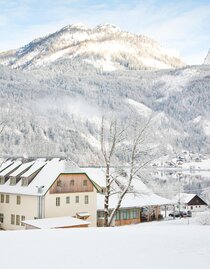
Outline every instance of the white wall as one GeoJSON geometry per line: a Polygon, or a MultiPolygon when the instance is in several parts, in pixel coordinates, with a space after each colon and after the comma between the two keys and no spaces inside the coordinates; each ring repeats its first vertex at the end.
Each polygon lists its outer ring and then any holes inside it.
{"type": "Polygon", "coordinates": [[[79,212],[86,212],[90,213],[91,216],[86,220],[90,222],[90,226],[96,226],[97,197],[97,193],[95,189],[95,187],[93,192],[87,192],[71,193],[51,194],[48,192],[45,197],[44,206],[45,208],[44,213],[44,217],[46,218],[53,217],[70,216],[74,216],[79,212]],[[85,195],[89,195],[89,203],[87,204],[84,203],[84,199],[85,195]],[[56,206],[56,197],[60,197],[60,206],[56,206]],[[70,196],[70,204],[66,204],[66,196],[70,196]],[[75,203],[75,197],[79,195],[79,203],[75,203]]]}
{"type": "MultiPolygon", "coordinates": [[[[25,229],[25,227],[20,225],[12,225],[11,222],[11,214],[15,214],[15,224],[16,222],[16,215],[23,216],[27,219],[34,219],[34,217],[37,217],[38,199],[36,196],[33,196],[21,195],[21,204],[17,206],[17,195],[13,194],[9,194],[9,203],[6,203],[6,194],[3,195],[5,195],[4,199],[4,203],[0,203],[0,213],[4,213],[4,221],[2,225],[2,229],[10,230],[25,229]]],[[[20,222],[21,224],[21,220],[20,218],[20,222]]]]}
{"type": "MultiPolygon", "coordinates": [[[[207,206],[205,205],[193,205],[191,209],[191,206],[187,205],[180,205],[180,210],[183,211],[187,211],[189,210],[193,212],[202,212],[206,210],[207,206]]],[[[178,210],[178,207],[176,207],[176,210],[178,210]]]]}

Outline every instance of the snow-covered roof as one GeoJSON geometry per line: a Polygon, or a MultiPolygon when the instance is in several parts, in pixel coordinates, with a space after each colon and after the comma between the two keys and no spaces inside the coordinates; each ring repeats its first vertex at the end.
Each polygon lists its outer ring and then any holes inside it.
{"type": "Polygon", "coordinates": [[[89,217],[90,215],[90,213],[86,212],[78,212],[76,215],[80,217],[89,217]]]}
{"type": "Polygon", "coordinates": [[[83,171],[87,174],[90,179],[95,182],[98,186],[102,188],[105,187],[105,172],[104,168],[87,167],[83,167],[82,169],[81,167],[82,171],[83,171]]]}
{"type": "Polygon", "coordinates": [[[25,171],[27,169],[34,164],[34,161],[31,162],[23,163],[21,166],[8,176],[15,177],[19,175],[25,171]]]}
{"type": "Polygon", "coordinates": [[[45,159],[37,159],[33,166],[23,174],[22,173],[22,177],[28,177],[35,173],[36,172],[44,166],[47,162],[46,163],[45,159]]]}
{"type": "Polygon", "coordinates": [[[16,161],[11,165],[2,171],[0,172],[0,176],[5,176],[13,171],[14,169],[19,167],[22,163],[19,159],[18,161],[16,161]]]}
{"type": "MultiPolygon", "coordinates": [[[[122,207],[137,207],[153,205],[161,205],[174,204],[171,200],[164,198],[154,193],[136,176],[133,180],[132,183],[131,187],[134,193],[127,193],[123,199],[121,206],[122,207]]],[[[82,170],[86,172],[90,179],[97,183],[100,187],[105,187],[105,172],[104,168],[82,168],[82,170]]],[[[97,208],[99,209],[103,209],[104,207],[104,195],[98,194],[97,203],[97,208]]],[[[110,208],[114,208],[116,205],[118,201],[118,195],[112,195],[110,198],[110,208]]],[[[121,183],[122,182],[126,182],[126,177],[121,176],[123,177],[118,177],[121,183]]],[[[116,190],[118,189],[118,186],[115,186],[116,190]]],[[[114,168],[113,170],[112,168],[113,172],[114,174],[114,168]]]]}
{"type": "MultiPolygon", "coordinates": [[[[37,195],[41,196],[45,194],[49,189],[56,179],[61,173],[84,173],[76,164],[69,160],[57,158],[51,159],[35,159],[33,165],[20,177],[27,177],[31,175],[35,172],[39,172],[37,174],[28,186],[22,186],[21,179],[16,185],[10,185],[9,181],[3,184],[0,184],[0,193],[9,193],[31,195],[37,195]],[[41,193],[38,193],[38,187],[40,187],[43,186],[41,193]]],[[[21,164],[22,162],[18,160],[13,163],[9,168],[5,170],[6,174],[17,166],[17,170],[21,168],[21,164]],[[9,171],[8,169],[11,167],[9,171]]],[[[23,164],[26,165],[26,162],[23,164]]]]}
{"type": "MultiPolygon", "coordinates": [[[[4,170],[4,169],[13,163],[13,161],[11,160],[5,160],[7,161],[3,161],[0,166],[0,171],[4,170]]],[[[2,161],[2,160],[1,159],[1,161],[2,161]]]]}
{"type": "Polygon", "coordinates": [[[181,194],[177,194],[174,199],[175,204],[176,203],[180,203],[179,202],[182,204],[186,204],[190,202],[196,195],[197,194],[185,193],[179,193],[181,194]]]}
{"type": "Polygon", "coordinates": [[[70,227],[74,227],[84,225],[89,225],[90,223],[86,221],[68,216],[68,217],[47,218],[41,219],[30,220],[22,221],[25,224],[30,225],[34,227],[36,227],[40,229],[44,229],[59,228],[70,227]]]}
{"type": "MultiPolygon", "coordinates": [[[[172,201],[159,196],[153,193],[141,194],[139,194],[127,193],[123,199],[120,208],[129,208],[138,207],[155,206],[168,205],[173,203],[172,201]]],[[[97,197],[97,209],[99,210],[103,210],[104,208],[104,195],[102,194],[98,194],[97,197]]],[[[111,209],[115,208],[118,202],[119,197],[116,193],[116,195],[112,195],[109,200],[109,205],[110,209],[111,209]]]]}

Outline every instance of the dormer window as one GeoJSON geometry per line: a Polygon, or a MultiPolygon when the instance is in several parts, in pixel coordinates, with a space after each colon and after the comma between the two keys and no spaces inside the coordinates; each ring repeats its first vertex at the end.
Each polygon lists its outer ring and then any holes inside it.
{"type": "Polygon", "coordinates": [[[22,178],[22,186],[28,186],[28,178],[22,178]]]}
{"type": "Polygon", "coordinates": [[[11,177],[10,180],[10,185],[16,185],[16,178],[15,177],[11,177]]]}

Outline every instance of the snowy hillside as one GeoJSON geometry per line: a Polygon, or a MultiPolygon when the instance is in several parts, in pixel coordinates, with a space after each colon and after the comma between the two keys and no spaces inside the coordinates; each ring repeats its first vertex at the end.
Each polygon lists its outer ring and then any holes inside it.
{"type": "Polygon", "coordinates": [[[112,269],[117,268],[126,269],[130,268],[159,269],[187,269],[195,269],[200,268],[205,269],[209,269],[210,255],[210,239],[209,235],[210,231],[210,226],[192,225],[172,225],[173,221],[168,221],[163,225],[159,225],[160,221],[150,224],[131,225],[130,227],[73,229],[38,230],[22,231],[0,231],[0,235],[1,267],[7,269],[17,268],[26,269],[48,269],[46,268],[55,269],[60,268],[65,269],[69,268],[88,269],[96,268],[105,269],[109,268],[112,269]]]}
{"type": "Polygon", "coordinates": [[[36,39],[22,48],[12,51],[5,52],[0,54],[0,64],[10,66],[13,68],[29,69],[40,66],[49,65],[54,62],[59,60],[72,59],[76,58],[88,63],[97,68],[108,71],[127,69],[164,69],[180,67],[184,65],[175,52],[162,47],[155,41],[145,36],[132,34],[121,30],[117,26],[109,24],[100,25],[92,29],[80,24],[76,24],[67,26],[56,32],[45,37],[36,39]]]}
{"type": "Polygon", "coordinates": [[[210,50],[209,50],[207,55],[204,61],[205,66],[206,65],[210,65],[210,50]]]}
{"type": "MultiPolygon", "coordinates": [[[[1,154],[5,155],[49,155],[53,156],[58,155],[71,157],[74,161],[84,165],[100,164],[100,126],[102,114],[116,116],[121,125],[129,125],[132,119],[147,120],[152,114],[153,120],[151,134],[153,143],[161,144],[169,152],[184,149],[207,153],[210,149],[210,135],[208,131],[210,112],[209,102],[210,98],[210,69],[206,66],[196,66],[173,70],[149,71],[126,71],[104,72],[98,71],[90,65],[82,63],[79,59],[75,60],[58,62],[50,66],[29,71],[13,70],[7,67],[0,66],[0,110],[1,120],[7,120],[7,125],[0,137],[1,154]]],[[[118,157],[122,162],[126,157],[123,152],[119,152],[118,157]]]]}

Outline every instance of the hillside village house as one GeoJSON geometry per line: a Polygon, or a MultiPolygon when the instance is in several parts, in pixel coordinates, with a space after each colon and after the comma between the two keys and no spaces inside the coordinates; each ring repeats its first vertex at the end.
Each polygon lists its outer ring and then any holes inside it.
{"type": "Polygon", "coordinates": [[[180,206],[180,210],[183,211],[189,210],[193,212],[198,212],[205,211],[207,207],[208,206],[206,202],[197,195],[196,194],[186,193],[181,193],[175,196],[174,201],[178,210],[180,206]]]}
{"type": "Polygon", "coordinates": [[[45,218],[51,218],[68,216],[75,217],[88,221],[91,226],[96,226],[96,209],[97,190],[94,184],[87,175],[77,166],[69,160],[57,158],[41,158],[28,160],[22,159],[10,159],[4,162],[0,167],[0,218],[1,228],[11,230],[24,229],[24,221],[29,220],[45,218]]]}

